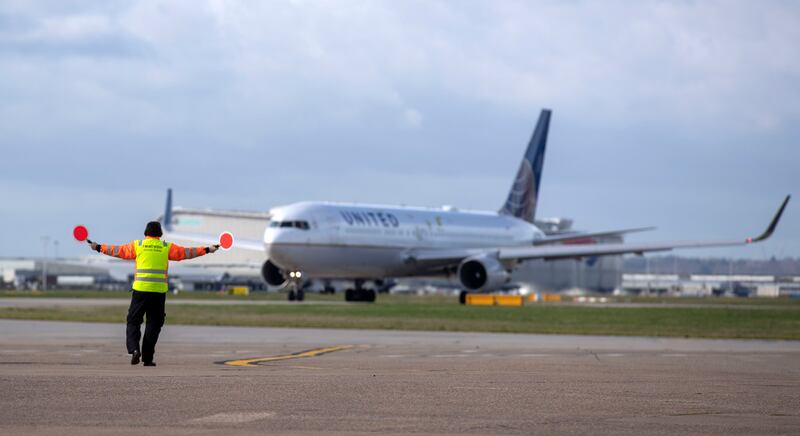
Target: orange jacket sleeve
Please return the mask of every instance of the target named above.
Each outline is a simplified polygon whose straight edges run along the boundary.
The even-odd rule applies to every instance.
[[[134,260],[136,257],[134,242],[129,243],[124,245],[101,244],[101,253],[111,256],[127,260]]]
[[[208,254],[205,246],[201,246],[197,247],[183,247],[177,244],[173,243],[170,248],[169,253],[169,260],[178,261],[186,260],[191,259]]]

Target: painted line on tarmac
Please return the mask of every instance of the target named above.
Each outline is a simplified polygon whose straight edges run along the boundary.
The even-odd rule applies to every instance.
[[[216,363],[233,366],[250,367],[254,367],[266,362],[279,361],[292,359],[313,357],[333,352],[354,348],[354,345],[340,345],[336,346],[314,349],[290,354],[264,357],[247,359],[234,360],[230,360]]]

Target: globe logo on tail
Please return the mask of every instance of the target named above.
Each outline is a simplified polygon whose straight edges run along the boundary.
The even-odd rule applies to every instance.
[[[534,174],[530,163],[527,159],[523,159],[502,212],[529,221],[533,220],[533,213],[536,200],[535,195],[536,191]]]

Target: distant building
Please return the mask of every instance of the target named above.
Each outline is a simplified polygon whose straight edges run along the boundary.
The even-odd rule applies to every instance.
[[[123,282],[112,277],[107,267],[92,265],[78,259],[56,259],[0,258],[0,272],[2,276],[3,287],[17,289],[68,288],[99,288],[114,289],[121,286]]]
[[[685,296],[701,296],[724,295],[770,297],[800,297],[800,276],[750,275],[735,274],[729,275],[687,274],[648,274],[634,273],[632,274],[623,274],[623,279],[620,291],[625,293],[645,295]]]

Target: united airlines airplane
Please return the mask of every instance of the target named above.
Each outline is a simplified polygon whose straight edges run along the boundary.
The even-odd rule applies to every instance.
[[[744,245],[765,240],[772,234],[790,198],[786,197],[766,230],[756,237],[720,241],[584,244],[588,240],[601,236],[618,235],[645,229],[630,229],[547,236],[533,224],[542,172],[551,111],[543,110],[505,202],[499,211],[470,211],[447,208],[402,207],[385,205],[320,202],[301,202],[271,209],[271,216],[261,241],[236,240],[235,248],[262,251],[265,255],[261,276],[271,285],[289,287],[289,300],[303,300],[302,282],[312,279],[345,279],[354,281],[355,287],[346,291],[346,301],[375,301],[376,292],[364,285],[371,282],[378,284],[385,279],[414,276],[455,276],[464,290],[461,294],[462,302],[468,292],[489,292],[509,285],[512,270],[523,261],[534,259],[550,260],[664,251],[679,248],[715,247]],[[213,236],[172,232],[171,191],[168,191],[166,212],[163,218],[168,238],[214,243]]]

